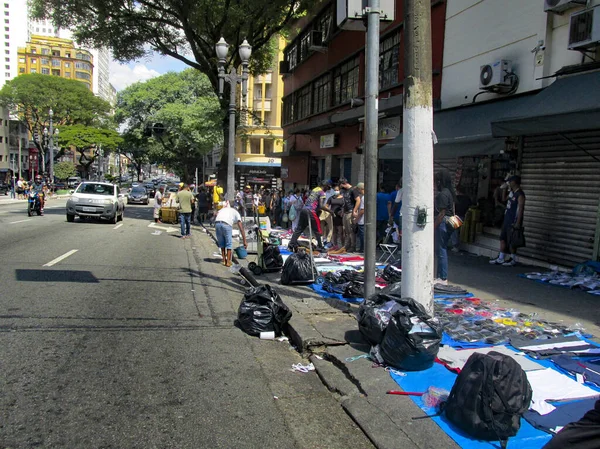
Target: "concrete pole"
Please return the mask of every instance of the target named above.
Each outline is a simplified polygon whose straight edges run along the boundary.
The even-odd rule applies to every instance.
[[[49,174],[50,184],[53,185],[54,183],[54,143],[53,136],[54,132],[53,125],[53,112],[50,108],[49,115],[49,145],[50,149],[49,170]]]
[[[379,83],[379,60],[380,0],[369,0],[370,7],[365,10],[368,17],[366,52],[366,73],[365,138],[365,192],[363,200],[365,201],[365,212],[364,219],[365,225],[364,244],[365,264],[364,268],[365,288],[365,299],[375,294],[376,260],[376,216],[378,165],[378,105]]]
[[[230,72],[230,91],[229,114],[229,128],[227,168],[227,176],[226,199],[233,201],[235,197],[235,144],[236,132],[235,127],[236,101],[237,79],[237,75],[235,70],[233,67]]]
[[[403,186],[402,227],[403,232],[402,253],[403,268],[402,283],[402,296],[412,298],[424,305],[429,313],[433,314],[434,219],[433,196],[433,155],[432,60],[431,37],[431,0],[404,0],[405,26],[405,76],[403,98]],[[426,218],[422,215],[426,212]]]
[[[22,146],[21,129],[21,125],[19,122],[18,129],[18,143],[19,147],[18,152],[18,176],[20,180],[22,179],[21,168],[22,164],[21,160],[22,156]]]

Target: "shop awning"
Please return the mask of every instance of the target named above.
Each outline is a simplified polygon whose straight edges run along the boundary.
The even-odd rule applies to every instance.
[[[267,162],[235,162],[236,167],[237,166],[246,166],[267,167],[280,167],[282,163],[278,162],[269,163]]]
[[[439,111],[434,113],[433,127],[438,141],[434,146],[434,158],[446,158],[466,156],[498,154],[505,148],[504,139],[497,139],[492,136],[491,122],[502,117],[513,115],[524,108],[531,99],[531,95],[526,95],[498,100]],[[379,149],[379,159],[403,159],[403,135],[401,134],[393,140]]]
[[[526,108],[518,113],[499,119],[493,120],[492,131],[494,136],[499,137],[529,135],[596,129],[600,127],[600,72],[592,72],[557,79],[554,83],[530,99]]]

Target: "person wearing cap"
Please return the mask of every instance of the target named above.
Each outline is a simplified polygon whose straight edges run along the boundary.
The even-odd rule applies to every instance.
[[[298,240],[300,236],[310,225],[315,237],[317,241],[318,251],[324,252],[324,250],[321,236],[322,232],[321,224],[319,218],[319,211],[324,210],[331,213],[330,209],[325,205],[326,195],[326,191],[331,188],[329,181],[324,181],[318,186],[311,191],[303,207],[298,214],[299,219],[298,224],[293,234],[288,247],[291,251],[295,251],[298,247]]]
[[[346,178],[340,178],[339,183],[344,199],[343,214],[343,224],[344,240],[342,248],[336,251],[332,252],[332,254],[350,252],[354,252],[356,248],[356,234],[354,230],[353,215],[360,196],[360,192],[350,184]]]
[[[254,198],[251,187],[250,185],[246,185],[243,195],[244,215],[246,217],[254,217]]]
[[[506,202],[506,208],[500,238],[500,251],[497,258],[490,260],[490,264],[494,265],[515,266],[518,262],[518,258],[515,248],[509,247],[508,242],[513,229],[518,229],[522,227],[523,221],[523,215],[525,204],[525,195],[521,189],[521,176],[510,176],[507,183],[502,186],[504,190],[503,198]],[[507,260],[505,256],[507,252],[510,252],[511,258]]]

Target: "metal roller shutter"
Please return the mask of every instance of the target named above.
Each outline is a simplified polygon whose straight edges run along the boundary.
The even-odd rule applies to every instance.
[[[600,162],[590,155],[600,158],[600,130],[591,131],[579,132],[551,135],[530,136],[524,137],[522,159],[522,188],[526,195],[524,222],[527,247],[519,250],[519,254],[570,267],[593,258],[594,243],[598,220],[600,193]],[[577,146],[578,145],[587,150],[589,154]]]
[[[434,173],[437,173],[443,169],[447,169],[450,173],[454,179],[456,176],[456,172],[458,164],[458,158],[455,157],[451,158],[438,158],[434,157]],[[456,178],[455,181],[456,183]]]

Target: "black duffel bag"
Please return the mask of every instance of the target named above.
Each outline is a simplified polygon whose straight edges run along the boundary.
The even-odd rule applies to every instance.
[[[286,260],[282,271],[281,284],[285,285],[289,285],[293,283],[305,283],[314,282],[317,277],[317,273],[313,271],[313,265],[311,261],[310,255],[303,251],[299,251],[299,252],[291,254]]]
[[[378,360],[389,366],[406,371],[420,371],[430,368],[433,364],[438,352],[442,336],[441,326],[428,315],[422,305],[410,298],[396,299],[403,307],[394,311],[386,329],[383,340],[374,353],[383,360]]]
[[[285,305],[276,291],[269,285],[262,285],[247,290],[239,307],[237,323],[242,330],[250,335],[257,336],[262,332],[275,332],[275,336],[281,336],[284,325],[288,323],[292,315],[291,310]]]

